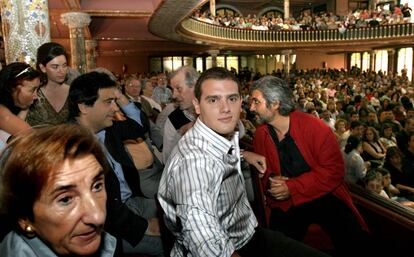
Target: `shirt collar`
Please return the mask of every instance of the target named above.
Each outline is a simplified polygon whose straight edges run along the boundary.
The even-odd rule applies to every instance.
[[[239,152],[239,148],[238,139],[239,139],[237,130],[233,135],[230,140],[218,134],[206,125],[198,117],[197,119],[194,128],[197,133],[203,137],[210,143],[208,148],[212,150],[210,153],[221,159],[223,155],[227,155],[232,147],[233,149],[232,156]]]

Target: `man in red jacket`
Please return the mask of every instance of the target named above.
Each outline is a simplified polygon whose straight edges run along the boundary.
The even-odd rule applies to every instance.
[[[285,81],[273,76],[265,76],[254,83],[251,92],[252,101],[250,109],[257,114],[263,123],[256,130],[253,143],[255,152],[266,157],[267,169],[262,179],[264,191],[267,196],[266,203],[271,209],[269,224],[270,228],[284,233],[289,236],[298,240],[303,240],[309,225],[313,223],[319,224],[331,237],[339,256],[355,256],[357,247],[365,247],[368,239],[368,229],[363,219],[354,205],[344,182],[344,162],[334,133],[323,121],[312,116],[297,110],[291,90]]]

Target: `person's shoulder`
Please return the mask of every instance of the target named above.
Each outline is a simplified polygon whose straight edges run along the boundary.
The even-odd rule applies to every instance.
[[[21,235],[18,234],[14,231],[10,231],[3,240],[0,245],[0,256],[6,256],[33,257],[37,257],[36,253],[32,250],[30,245],[28,245]]]
[[[316,117],[310,114],[300,111],[295,111],[290,114],[291,119],[291,123],[301,127],[311,128],[313,127],[318,129],[323,128],[330,129],[323,121],[323,120]]]
[[[12,114],[9,109],[5,106],[1,104],[0,105],[0,116],[3,117],[6,115],[10,115]]]
[[[260,135],[264,133],[266,133],[267,129],[267,125],[268,124],[264,123],[256,127],[256,131],[255,133],[256,135]]]

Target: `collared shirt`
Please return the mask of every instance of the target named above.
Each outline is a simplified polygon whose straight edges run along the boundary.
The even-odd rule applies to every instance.
[[[162,110],[162,108],[160,104],[156,102],[153,98],[142,95],[141,98],[141,99],[145,99],[150,104],[151,108],[157,110],[159,112],[163,111]]]
[[[104,130],[100,130],[96,135],[104,150],[106,156],[111,167],[115,173],[118,179],[120,185],[121,201],[124,202],[132,196],[132,192],[124,176],[123,170],[121,164],[115,160],[112,156],[107,150],[105,144],[106,131]]]
[[[132,102],[141,102],[141,100],[140,96],[136,97],[130,96],[129,94],[125,93],[125,96]]]
[[[0,130],[0,151],[4,149],[6,147],[8,139],[12,135],[3,130]]]
[[[349,182],[350,183],[356,183],[360,180],[364,178],[367,170],[365,166],[364,161],[361,156],[357,149],[353,149],[352,151],[347,154],[344,151],[343,153],[345,164],[345,181]]]
[[[157,103],[162,104],[166,104],[170,102],[171,102],[172,92],[169,88],[161,86],[158,86],[154,88],[152,97]]]
[[[160,183],[158,198],[167,218],[166,224],[175,235],[177,239],[170,256],[230,256],[233,252],[246,244],[253,236],[257,221],[248,201],[244,185],[244,180],[240,168],[240,155],[239,140],[237,131],[230,141],[219,135],[205,125],[199,118],[195,124],[183,137],[178,143],[165,167]]]
[[[32,257],[57,257],[57,255],[41,240],[37,237],[32,238],[28,238],[17,233],[13,231],[9,232],[0,245],[0,256]],[[106,232],[102,232],[101,246],[98,250],[95,256],[102,257],[110,257],[114,256],[116,245],[116,239],[112,236]]]
[[[121,107],[122,111],[130,118],[134,120],[140,125],[142,125],[142,123],[140,113],[141,112],[137,106],[132,102],[130,101],[128,104]]]

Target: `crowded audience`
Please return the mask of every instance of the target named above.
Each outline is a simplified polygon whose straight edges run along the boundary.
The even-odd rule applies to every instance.
[[[347,15],[337,15],[332,12],[321,11],[317,13],[313,13],[309,10],[304,10],[296,17],[289,16],[288,18],[282,18],[283,14],[272,15],[268,16],[264,15],[259,17],[259,16],[249,14],[245,16],[238,13],[224,12],[215,16],[211,15],[208,10],[204,11],[198,10],[193,13],[193,18],[200,21],[211,24],[224,27],[240,29],[263,30],[279,31],[286,30],[299,30],[303,31],[312,30],[321,30],[336,29],[344,33],[347,29],[358,28],[366,28],[387,25],[411,23],[411,9],[406,3],[402,6],[391,6],[391,8],[386,9],[384,5],[379,5],[375,10],[361,9],[357,9],[353,11],[349,11]]]

